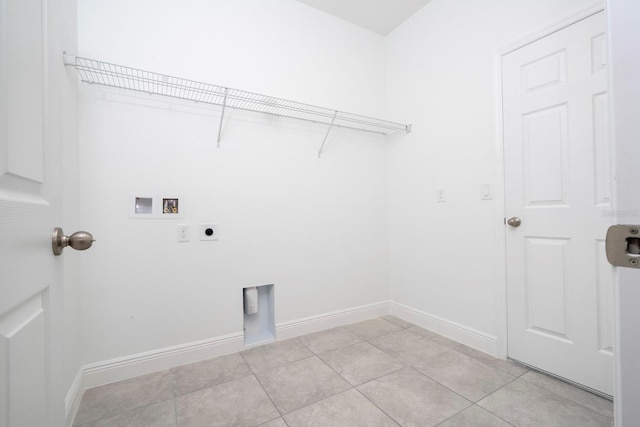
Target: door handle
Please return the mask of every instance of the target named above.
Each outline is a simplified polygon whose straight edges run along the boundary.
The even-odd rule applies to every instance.
[[[636,268],[640,268],[640,225],[614,225],[609,227],[607,232],[605,246],[607,259],[609,263],[615,266]]]
[[[514,228],[516,228],[520,226],[522,222],[520,218],[516,217],[513,217],[509,219],[508,218],[507,223],[508,225]]]
[[[61,255],[65,247],[69,246],[77,250],[85,250],[91,247],[95,240],[91,234],[85,231],[78,231],[69,236],[64,235],[62,228],[56,227],[53,232],[52,237],[52,247],[54,255],[57,256]]]

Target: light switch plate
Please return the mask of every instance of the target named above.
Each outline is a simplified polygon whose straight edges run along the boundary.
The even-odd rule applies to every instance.
[[[493,197],[493,193],[492,184],[486,183],[481,185],[481,199],[484,200],[491,200]]]
[[[212,223],[200,223],[200,241],[215,241],[219,239],[219,225]]]

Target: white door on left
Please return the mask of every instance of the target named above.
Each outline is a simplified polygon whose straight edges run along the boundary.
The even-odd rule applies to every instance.
[[[0,426],[59,426],[64,424],[64,394],[60,389],[59,372],[61,368],[51,363],[59,360],[55,349],[62,339],[61,321],[62,273],[61,259],[52,255],[51,234],[54,227],[62,224],[61,193],[61,141],[59,101],[60,85],[55,76],[63,76],[64,72],[49,70],[58,46],[49,39],[48,7],[47,0],[0,0]]]

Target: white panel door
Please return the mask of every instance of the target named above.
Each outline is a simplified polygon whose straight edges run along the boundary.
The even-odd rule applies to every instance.
[[[48,79],[47,0],[0,0],[0,309],[0,427],[59,426],[64,424],[64,398],[55,379],[61,367],[51,365],[53,346],[61,341],[61,333],[57,330],[62,282],[60,261],[52,255],[51,236],[54,225],[61,225],[60,188],[61,178],[59,138],[53,138],[55,125],[54,110],[48,106],[55,101],[53,83]]]
[[[606,230],[611,221],[611,179],[608,123],[606,51],[604,16],[601,12],[503,56],[503,106],[506,188],[506,216],[521,218],[520,227],[507,226],[508,340],[509,357],[607,394],[613,395],[612,317],[613,270],[606,260],[604,245]]]

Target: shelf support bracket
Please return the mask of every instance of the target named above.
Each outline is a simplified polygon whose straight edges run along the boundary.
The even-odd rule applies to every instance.
[[[220,144],[221,134],[224,116],[225,111],[228,92],[228,88],[224,88],[224,95],[222,107],[221,114],[218,131],[217,139],[217,143],[216,147],[220,149]]]
[[[76,56],[74,55],[69,54],[65,51],[63,51],[63,62],[65,66],[77,67],[76,66]]]
[[[338,111],[335,111],[332,119],[325,135],[322,143],[318,152],[318,158],[320,158],[324,146],[326,142],[330,132],[332,128],[338,113]]]

